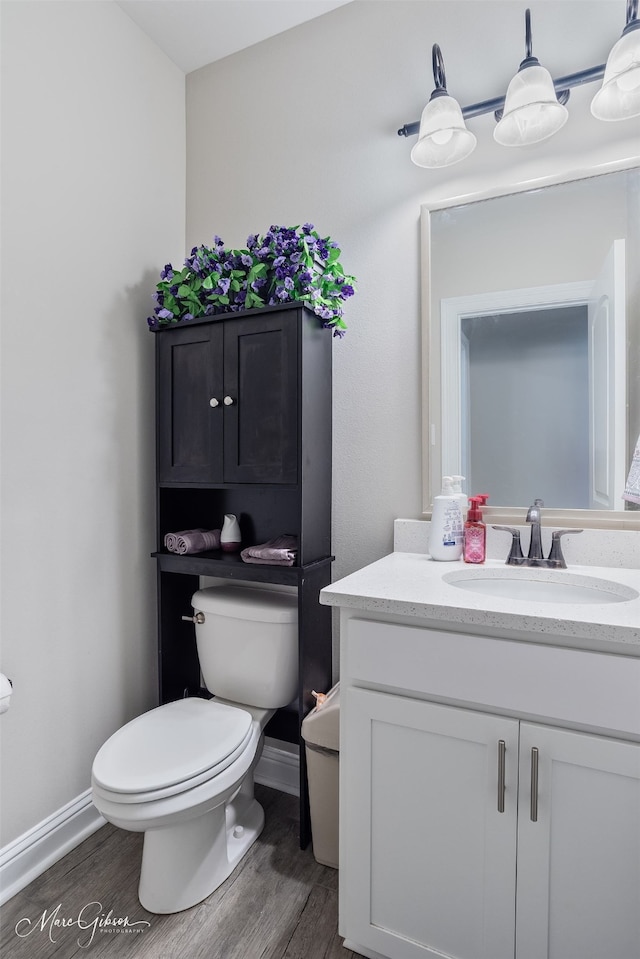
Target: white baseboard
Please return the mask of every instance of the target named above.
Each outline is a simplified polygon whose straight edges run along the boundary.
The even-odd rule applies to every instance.
[[[348,949],[361,956],[367,957],[367,959],[386,959],[383,955],[375,951],[367,949],[364,947],[347,939],[344,939],[343,945],[345,949]]]
[[[265,743],[262,754],[254,773],[255,782],[295,796],[299,796],[299,758],[298,754]]]
[[[6,902],[105,823],[92,802],[90,788],[46,819],[0,850],[0,906]]]
[[[6,902],[105,823],[93,804],[90,788],[74,800],[0,850],[0,906]],[[299,795],[299,758],[297,754],[266,744],[254,774],[254,781],[293,795]]]

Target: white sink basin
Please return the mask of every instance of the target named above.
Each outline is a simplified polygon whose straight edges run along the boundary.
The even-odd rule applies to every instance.
[[[564,571],[529,568],[503,567],[505,569],[475,569],[452,572],[443,576],[443,581],[450,585],[482,595],[518,601],[571,604],[575,605],[619,603],[637,599],[639,594],[636,590],[614,581]]]

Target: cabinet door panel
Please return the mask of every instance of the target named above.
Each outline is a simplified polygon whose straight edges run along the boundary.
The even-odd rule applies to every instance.
[[[222,355],[223,332],[222,325],[203,325],[158,334],[158,422],[159,482],[202,483],[215,483],[222,481],[223,393],[222,374],[223,370]],[[217,400],[218,405],[211,406],[211,400]]]
[[[277,313],[262,317],[242,319],[225,325],[225,393],[233,402],[224,409],[224,482],[295,484],[297,480],[298,389],[297,382],[297,322],[295,314]]]
[[[520,802],[518,825],[517,958],[522,959],[629,959],[640,956],[640,745],[570,731],[524,723],[521,727]],[[538,749],[538,797],[537,822],[531,821],[531,748]]]
[[[397,959],[431,956],[451,956],[460,959],[513,959],[514,927],[517,764],[518,722],[360,689],[348,690],[348,749],[340,768],[344,781],[343,824],[346,879],[346,926],[340,930],[351,941]],[[506,743],[505,812],[498,812],[498,740]]]

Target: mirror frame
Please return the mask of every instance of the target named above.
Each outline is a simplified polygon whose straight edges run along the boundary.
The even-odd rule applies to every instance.
[[[512,183],[502,183],[486,188],[466,191],[462,194],[437,195],[422,204],[420,210],[422,351],[422,477],[423,515],[427,520],[431,517],[433,496],[440,492],[440,476],[435,475],[440,466],[440,459],[434,467],[431,449],[438,444],[435,434],[434,414],[441,421],[440,387],[436,388],[430,381],[429,370],[431,356],[434,351],[431,317],[431,215],[436,212],[480,201],[539,189],[560,184],[627,170],[640,169],[640,156],[591,167]],[[640,530],[640,510],[544,509],[545,523],[550,526],[572,528]],[[520,525],[524,523],[528,504],[520,507],[493,507],[489,505],[482,510],[487,523]]]

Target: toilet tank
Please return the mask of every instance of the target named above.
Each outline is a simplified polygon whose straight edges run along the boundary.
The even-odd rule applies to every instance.
[[[203,613],[204,621],[195,625],[198,655],[205,686],[214,695],[239,703],[270,709],[284,707],[296,697],[298,685],[298,630],[297,595],[238,586],[221,586],[199,590],[192,597],[193,611]]]

